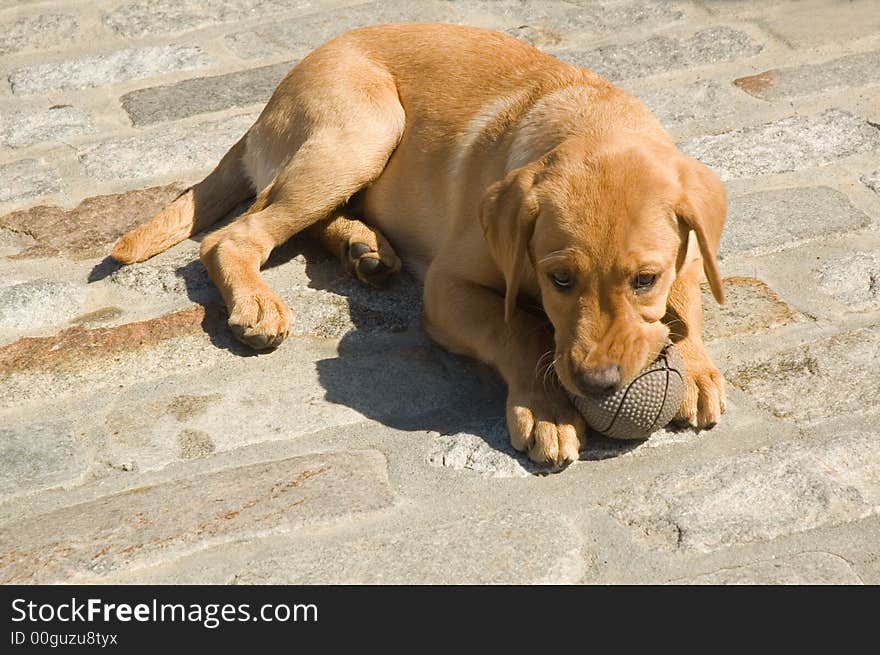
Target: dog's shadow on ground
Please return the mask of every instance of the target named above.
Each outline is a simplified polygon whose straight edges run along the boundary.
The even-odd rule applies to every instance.
[[[340,263],[307,238],[301,237],[292,241],[274,255],[279,263],[295,256],[304,258],[309,287],[336,294],[346,299],[352,328],[340,338],[336,357],[317,362],[317,372],[328,401],[347,406],[370,418],[397,429],[431,431],[444,435],[475,435],[491,449],[516,460],[529,473],[546,474],[548,470],[529,461],[527,456],[514,450],[509,442],[505,418],[506,387],[498,375],[485,364],[452,354],[431,341],[422,327],[422,285],[406,268],[386,289],[373,289],[347,276]],[[630,451],[644,443],[639,441],[622,442],[593,433],[581,458],[587,460],[607,459]]]
[[[119,263],[110,256],[106,256],[92,268],[87,277],[87,282],[90,283],[97,282],[103,280],[122,268],[122,264]]]
[[[304,255],[311,287],[339,294],[348,299],[350,320],[355,328],[341,337],[336,358],[317,362],[318,375],[329,401],[346,405],[371,418],[398,429],[435,431],[442,435],[475,435],[489,447],[516,460],[526,472],[541,475],[553,472],[546,467],[536,465],[510,445],[505,416],[506,386],[493,369],[472,359],[452,354],[430,340],[422,326],[422,285],[407,269],[386,289],[372,289],[346,276],[339,263],[305,239],[298,247],[298,253]],[[599,460],[618,456],[643,445],[644,441],[619,441],[591,431],[587,447],[581,454],[580,460]]]
[[[429,340],[421,325],[421,286],[416,278],[405,270],[384,289],[372,289],[345,274],[340,263],[306,235],[298,235],[274,251],[263,269],[270,278],[273,270],[296,259],[304,266],[307,288],[333,295],[292,296],[283,292],[285,278],[278,289],[292,305],[295,320],[320,326],[321,321],[342,321],[336,357],[316,361],[318,378],[325,391],[325,400],[351,408],[369,418],[398,430],[435,432],[444,435],[477,435],[488,447],[515,459],[528,472],[540,474],[548,472],[511,448],[504,428],[505,386],[496,373],[481,363],[449,353]],[[177,266],[173,274],[181,282],[190,300],[206,309],[202,327],[215,346],[243,357],[284,357],[284,345],[274,353],[257,353],[234,339],[226,323],[228,316],[220,296],[197,257]],[[603,459],[627,452],[642,442],[619,442],[595,435],[580,459]],[[116,274],[121,267],[109,257],[95,265],[88,279],[94,282]],[[216,227],[220,228],[234,219],[243,207]]]
[[[340,263],[304,238],[298,245],[298,255],[304,256],[309,288],[338,295],[347,305],[344,320],[351,323],[338,342],[337,356],[316,362],[318,378],[326,393],[325,400],[347,406],[370,418],[396,429],[411,431],[433,431],[443,434],[451,434],[469,427],[480,431],[473,418],[495,416],[504,411],[503,384],[489,368],[472,360],[449,353],[432,342],[422,327],[422,290],[420,282],[405,269],[383,289],[372,288],[346,275]],[[310,310],[302,306],[299,311],[305,313]]]

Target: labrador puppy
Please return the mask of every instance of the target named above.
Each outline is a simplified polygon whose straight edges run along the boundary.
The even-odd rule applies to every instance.
[[[571,66],[509,36],[481,29],[443,24],[394,24],[355,29],[332,40],[305,57],[280,84],[256,122],[211,173],[148,222],[120,238],[111,255],[121,263],[140,262],[206,228],[256,192],[254,205],[236,221],[203,237],[200,257],[228,306],[230,328],[238,339],[256,349],[276,348],[288,334],[293,317],[287,305],[261,280],[260,269],[274,248],[307,229],[360,280],[378,287],[402,267],[398,252],[424,282],[424,320],[429,335],[446,349],[490,363],[508,384],[507,419],[512,445],[536,462],[562,466],[576,459],[585,442],[586,425],[565,394],[610,393],[652,361],[671,336],[686,363],[686,393],[679,416],[697,428],[713,427],[724,410],[725,385],[701,342],[701,280],[704,273],[716,301],[724,302],[716,255],[726,214],[725,190],[714,172],[678,151],[669,135],[641,102],[587,69]]]

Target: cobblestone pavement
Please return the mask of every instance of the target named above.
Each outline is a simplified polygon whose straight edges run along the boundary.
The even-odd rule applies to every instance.
[[[875,0],[729,1],[307,0],[0,0],[0,582],[246,582],[879,583],[880,579],[880,15]],[[145,263],[117,270],[105,257],[116,238],[202,176],[249,126],[286,70],[313,47],[353,25],[404,20],[437,20],[491,27],[514,35],[573,63],[591,67],[645,99],[688,152],[715,168],[725,179],[732,201],[720,259],[730,301],[719,309],[706,294],[708,347],[730,382],[729,413],[710,432],[664,431],[637,445],[595,439],[577,463],[559,475],[541,476],[506,444],[502,386],[488,369],[431,346],[420,326],[420,289],[407,274],[387,292],[369,291],[344,276],[337,263],[298,237],[274,255],[265,277],[296,312],[295,334],[274,354],[254,355],[235,345],[192,239]]]

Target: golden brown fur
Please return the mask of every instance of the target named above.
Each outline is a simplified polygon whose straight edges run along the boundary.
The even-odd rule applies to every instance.
[[[586,428],[564,393],[613,388],[648,364],[670,335],[677,341],[687,367],[687,394],[679,414],[699,428],[714,425],[724,408],[724,382],[702,346],[699,284],[703,270],[719,303],[724,296],[715,258],[726,211],[724,188],[712,172],[681,153],[642,103],[588,70],[570,66],[510,37],[484,30],[439,24],[404,24],[362,28],[337,37],[305,58],[281,83],[250,132],[227,154],[214,172],[145,225],[123,237],[112,252],[120,262],[140,261],[209,225],[254,191],[258,198],[245,216],[203,238],[201,257],[229,307],[229,324],[238,338],[256,348],[274,348],[285,338],[293,318],[287,306],[264,284],[259,271],[272,249],[306,228],[362,280],[377,285],[401,267],[396,251],[424,280],[426,328],[440,345],[494,365],[508,385],[507,415],[512,444],[536,461],[562,465],[577,458]],[[563,388],[546,382],[548,366],[554,369]]]

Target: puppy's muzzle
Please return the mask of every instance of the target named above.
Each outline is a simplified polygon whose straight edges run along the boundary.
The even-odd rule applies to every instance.
[[[578,388],[583,394],[590,395],[606,395],[614,392],[619,388],[621,381],[620,367],[616,364],[595,368],[591,368],[583,367],[579,368],[575,375],[575,382]]]

